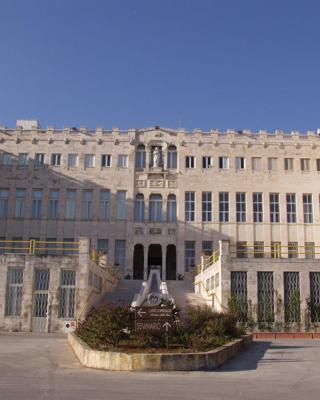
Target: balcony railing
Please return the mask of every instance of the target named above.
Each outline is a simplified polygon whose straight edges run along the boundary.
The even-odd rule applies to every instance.
[[[0,254],[13,254],[36,255],[74,255],[79,253],[79,242],[52,241],[43,241],[31,239],[32,240],[0,240]]]
[[[312,259],[319,258],[320,252],[320,246],[309,246],[287,245],[283,245],[278,242],[270,245],[263,245],[231,244],[230,247],[230,253],[231,257],[240,258],[270,258],[279,259],[283,258],[294,259],[299,258]]]

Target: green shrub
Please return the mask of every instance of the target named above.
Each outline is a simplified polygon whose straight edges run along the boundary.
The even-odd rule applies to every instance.
[[[120,305],[104,305],[102,306],[93,308],[85,320],[77,327],[77,334],[87,343],[93,348],[104,349],[110,349],[118,346],[120,342],[128,340],[129,335],[134,326],[134,316],[130,308]]]
[[[138,348],[147,349],[161,349],[166,347],[167,341],[172,346],[179,347],[183,350],[206,351],[223,344],[228,340],[238,337],[243,333],[237,326],[237,320],[233,313],[219,313],[214,311],[208,306],[204,306],[188,307],[178,323],[171,321],[172,328],[168,331],[168,338],[164,332],[148,332],[150,333],[135,332],[134,327],[134,314],[129,307],[105,305],[98,308],[93,308],[87,317],[85,321],[80,324],[77,330],[77,334],[87,343],[94,348],[102,350],[109,350],[117,348],[132,349]]]

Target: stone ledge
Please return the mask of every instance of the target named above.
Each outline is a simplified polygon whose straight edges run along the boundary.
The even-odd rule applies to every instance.
[[[119,371],[185,371],[212,370],[217,368],[236,355],[241,350],[252,344],[252,335],[246,335],[225,345],[208,352],[190,353],[140,353],[110,352],[93,350],[73,332],[68,334],[68,339],[69,343],[82,364],[87,367],[101,369]]]
[[[271,339],[269,340],[276,339],[320,339],[320,332],[254,332],[253,334],[253,338],[256,339]]]

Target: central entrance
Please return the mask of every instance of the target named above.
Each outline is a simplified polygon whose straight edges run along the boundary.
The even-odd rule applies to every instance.
[[[148,253],[148,277],[149,275],[151,266],[159,266],[160,274],[161,278],[162,276],[162,249],[160,244],[153,244],[149,246]]]

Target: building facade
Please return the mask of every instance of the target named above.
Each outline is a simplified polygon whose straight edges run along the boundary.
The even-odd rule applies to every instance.
[[[272,133],[228,130],[227,132],[195,130],[191,132],[156,127],[123,131],[117,129],[107,130],[100,128],[89,130],[85,128],[41,129],[36,121],[18,121],[16,129],[1,127],[0,135],[0,240],[37,240],[49,242],[53,249],[57,242],[77,242],[81,236],[90,238],[90,246],[106,253],[110,264],[118,266],[128,278],[145,279],[152,264],[160,266],[163,280],[180,279],[201,262],[201,254],[210,254],[219,248],[219,240],[230,242],[230,253],[234,258],[250,260],[258,259],[315,260],[320,259],[320,135],[315,132],[300,133],[295,131],[289,134],[279,131]]]

